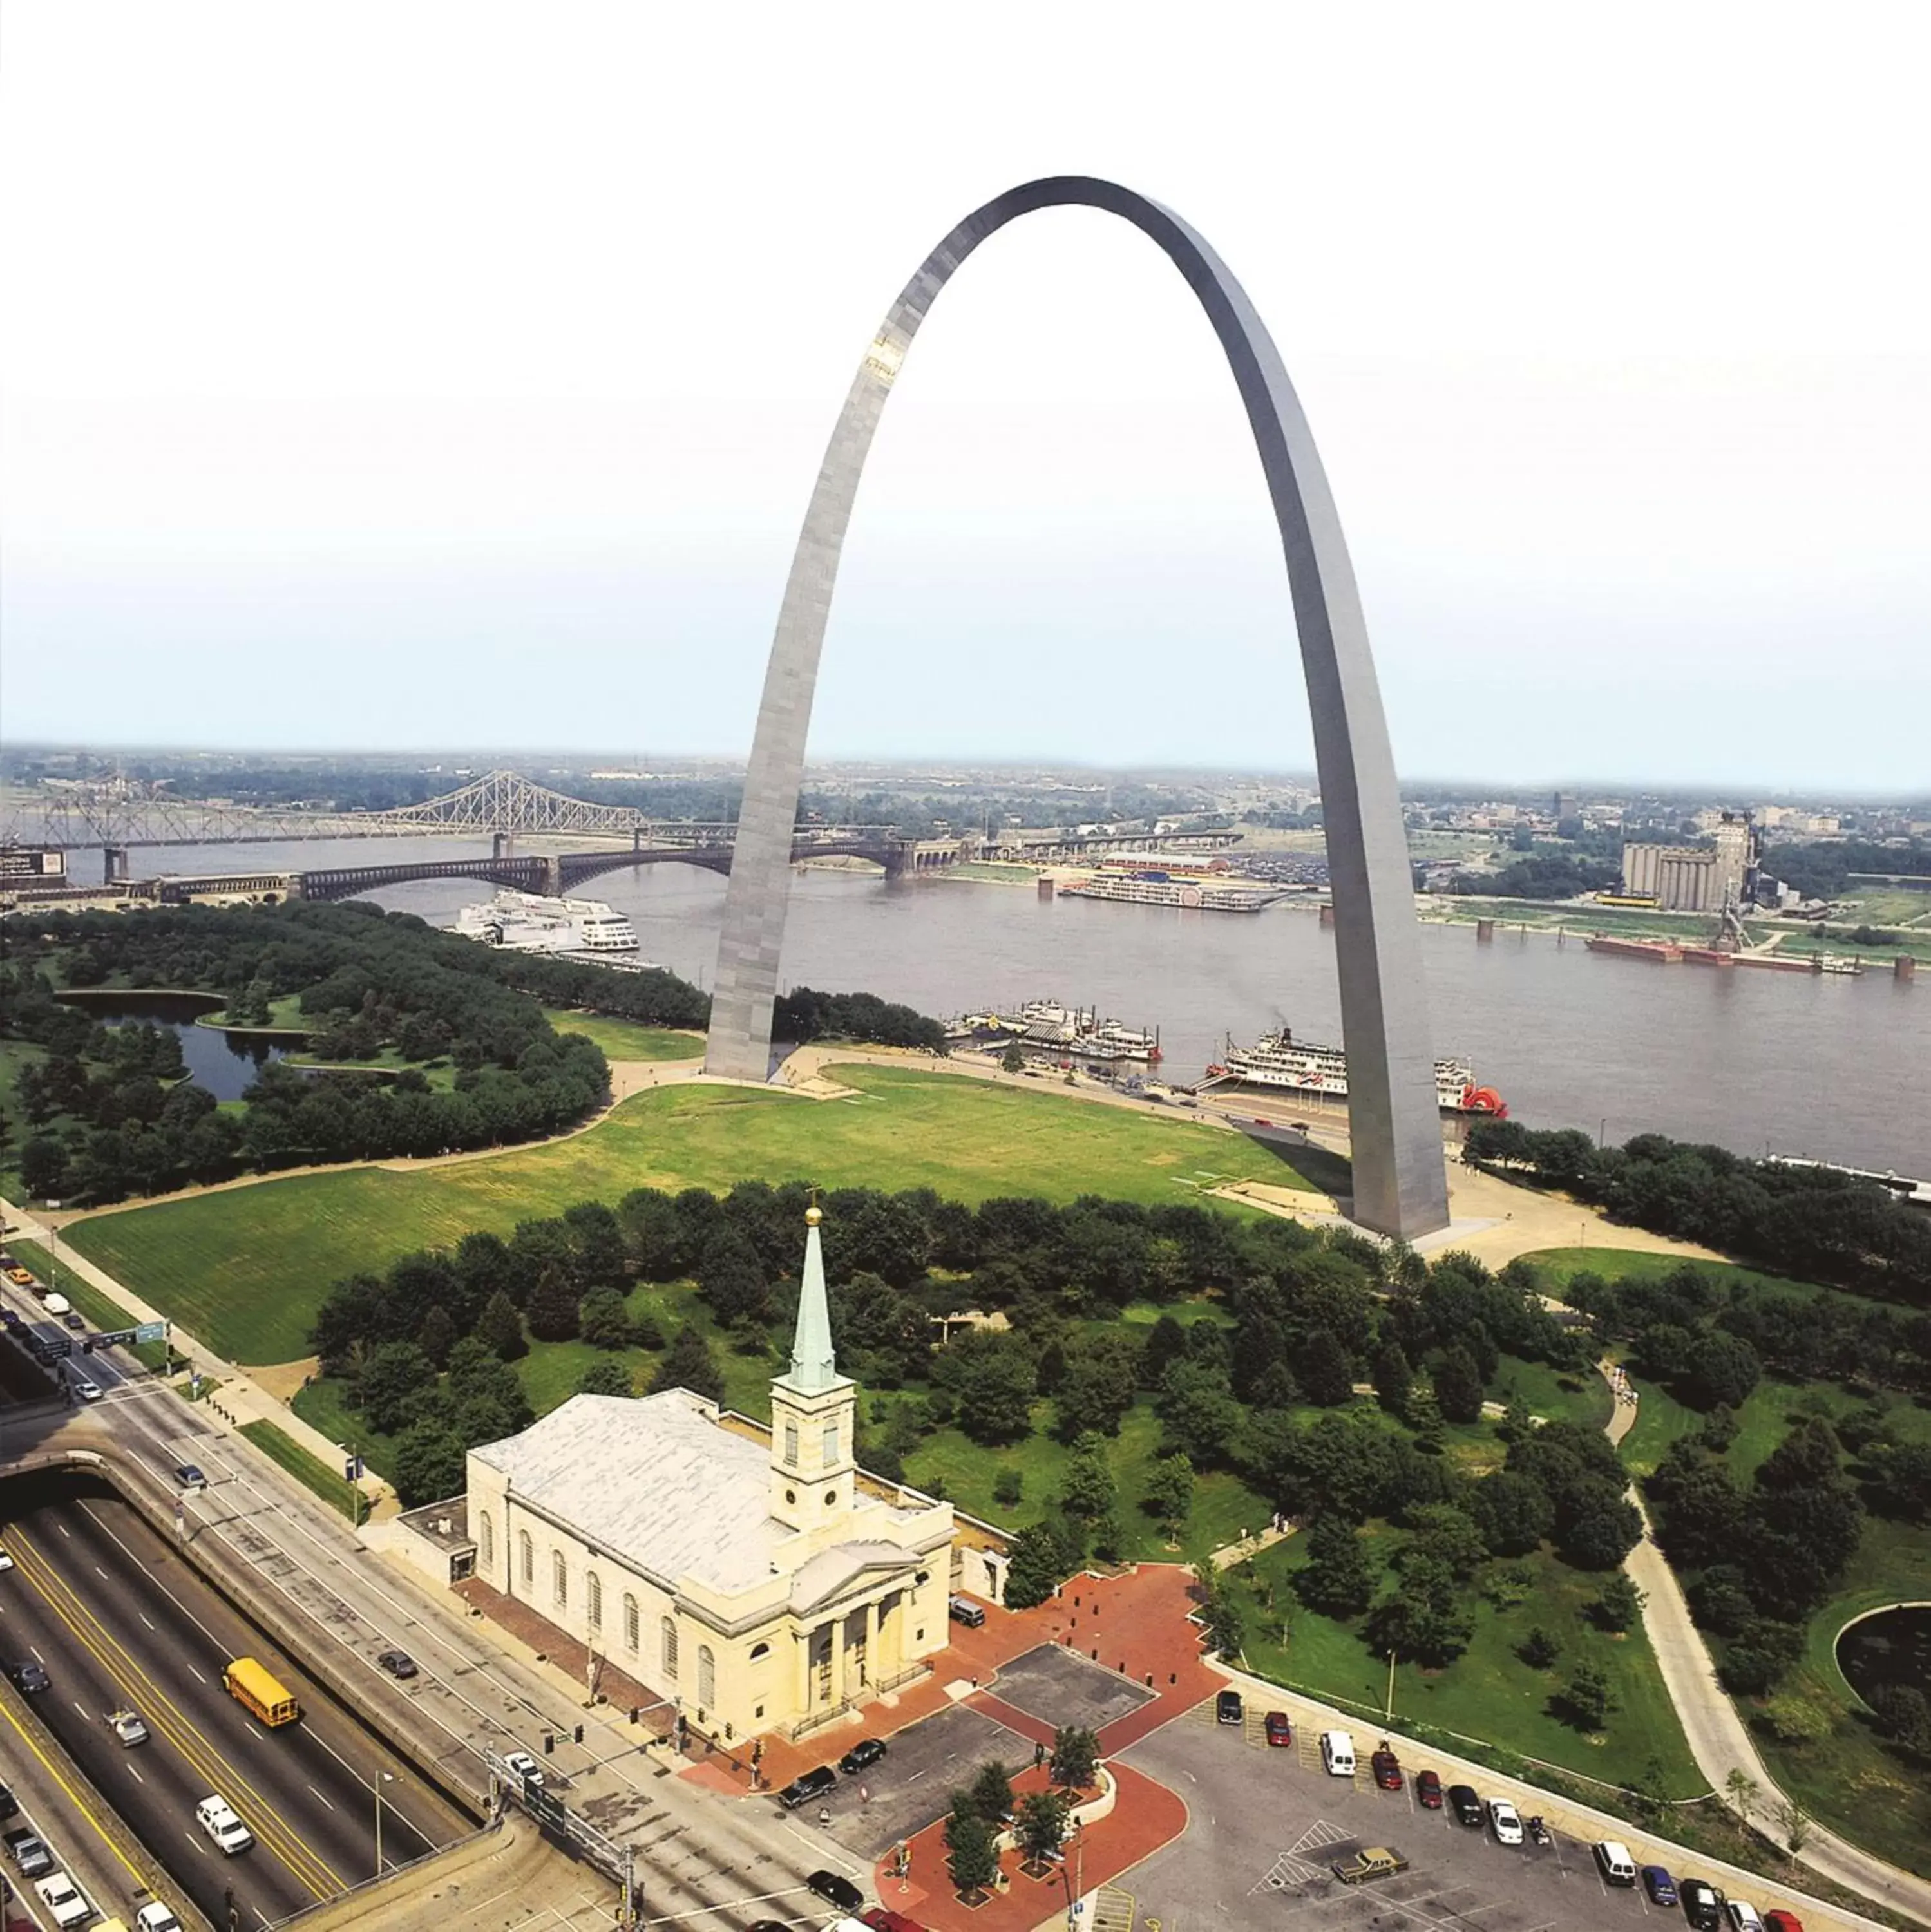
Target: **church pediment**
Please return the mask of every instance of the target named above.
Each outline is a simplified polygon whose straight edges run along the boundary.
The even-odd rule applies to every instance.
[[[837,1544],[812,1557],[795,1573],[788,1606],[794,1615],[812,1612],[850,1588],[863,1578],[914,1570],[921,1561],[918,1556],[889,1542],[867,1540]]]

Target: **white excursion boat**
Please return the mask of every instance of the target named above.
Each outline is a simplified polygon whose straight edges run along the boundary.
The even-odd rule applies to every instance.
[[[485,944],[512,950],[599,956],[635,954],[640,941],[629,918],[604,902],[584,899],[554,898],[502,887],[488,903],[461,908],[454,930]]]
[[[1346,1057],[1340,1047],[1295,1040],[1287,1028],[1264,1036],[1251,1048],[1235,1047],[1230,1040],[1224,1060],[1206,1069],[1209,1082],[1231,1082],[1284,1089],[1330,1099],[1345,1099],[1349,1091]],[[1495,1089],[1477,1084],[1471,1061],[1450,1056],[1437,1060],[1435,1068],[1438,1104],[1443,1112],[1504,1118],[1508,1108]]]

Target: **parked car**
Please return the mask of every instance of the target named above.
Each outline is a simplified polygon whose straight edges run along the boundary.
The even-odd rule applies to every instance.
[[[1731,1932],[1764,1932],[1763,1921],[1752,1904],[1740,1899],[1731,1899],[1726,1901],[1725,1912]]]
[[[1793,1913],[1780,1907],[1765,1912],[1762,1916],[1765,1932],[1803,1932],[1801,1921]]]
[[[525,1791],[543,1790],[545,1784],[545,1774],[536,1759],[527,1752],[514,1750],[504,1754],[503,1761],[506,1769],[520,1781]]]
[[[35,1888],[62,1932],[85,1924],[95,1916],[95,1908],[65,1871],[58,1870],[36,1881]]]
[[[149,1728],[139,1714],[131,1709],[122,1708],[108,1713],[106,1721],[119,1743],[125,1748],[132,1748],[148,1742],[149,1738]]]
[[[1244,1723],[1244,1706],[1239,1693],[1229,1688],[1222,1690],[1217,1694],[1215,1711],[1217,1723],[1224,1725],[1239,1725]]]
[[[1524,1832],[1520,1814],[1511,1802],[1500,1798],[1491,1798],[1488,1804],[1489,1826],[1498,1844],[1516,1847],[1524,1843]]]
[[[959,1595],[953,1595],[948,1598],[948,1616],[950,1620],[966,1627],[976,1628],[983,1626],[986,1620],[986,1613],[984,1607],[969,1598]]]
[[[170,1907],[159,1900],[153,1900],[141,1907],[136,1917],[136,1932],[182,1932],[181,1922]]]
[[[1485,1822],[1485,1814],[1481,1800],[1473,1786],[1463,1783],[1449,1786],[1447,1795],[1449,1807],[1458,1822],[1470,1828],[1480,1828]]]
[[[398,1681],[413,1678],[419,1674],[418,1665],[406,1652],[398,1649],[391,1649],[380,1654],[377,1660],[379,1666]]]
[[[1723,1923],[1724,1894],[1707,1880],[1687,1877],[1679,1884],[1679,1898],[1686,1922],[1698,1932],[1719,1932]]]
[[[51,1679],[45,1669],[37,1661],[29,1659],[10,1666],[8,1673],[17,1688],[26,1695],[42,1694],[51,1688]]]
[[[1678,1903],[1677,1887],[1673,1876],[1666,1868],[1656,1865],[1646,1865],[1640,1868],[1639,1878],[1650,1904],[1662,1908],[1674,1908]]]
[[[1423,1808],[1437,1810],[1443,1808],[1443,1790],[1438,1773],[1431,1769],[1425,1768],[1416,1774],[1414,1781],[1414,1791],[1417,1802]]]
[[[820,1766],[803,1773],[778,1792],[779,1802],[788,1810],[796,1810],[810,1800],[824,1796],[837,1788],[837,1773],[829,1766]]]
[[[1291,1745],[1293,1741],[1291,1723],[1287,1714],[1279,1712],[1271,1712],[1266,1714],[1264,1722],[1266,1744],[1271,1747],[1284,1747]]]
[[[53,1868],[53,1855],[37,1834],[23,1827],[6,1833],[3,1840],[8,1854],[24,1876],[30,1878]]]
[[[1332,1870],[1343,1883],[1353,1884],[1395,1875],[1409,1868],[1409,1862],[1398,1851],[1390,1847],[1366,1846],[1351,1857],[1333,1862]]]
[[[1618,1887],[1633,1887],[1638,1881],[1638,1872],[1635,1861],[1627,1847],[1619,1841],[1596,1841],[1591,1848],[1601,1876],[1606,1884]]]
[[[805,1882],[809,1889],[841,1912],[852,1913],[861,1909],[864,1903],[863,1894],[858,1887],[840,1874],[822,1868],[810,1874]]]
[[[869,1908],[860,1915],[859,1924],[872,1929],[872,1932],[924,1932],[924,1928],[917,1922],[886,1906],[878,1906]]]
[[[854,1775],[882,1760],[887,1754],[887,1747],[883,1741],[872,1738],[865,1738],[858,1741],[839,1761],[839,1770],[847,1775]]]
[[[1404,1786],[1404,1777],[1396,1754],[1385,1742],[1371,1755],[1371,1769],[1377,1786],[1384,1790],[1401,1790]]]
[[[254,1842],[252,1834],[226,1800],[218,1794],[212,1794],[197,1804],[195,1816],[202,1828],[225,1856],[232,1856],[251,1848]]]

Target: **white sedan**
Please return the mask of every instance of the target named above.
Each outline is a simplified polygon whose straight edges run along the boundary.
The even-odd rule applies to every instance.
[[[3,1548],[0,1548],[0,1572],[9,1571],[14,1568],[14,1560]]]
[[[1499,1844],[1506,1846],[1521,1846],[1524,1841],[1524,1826],[1516,1808],[1506,1799],[1492,1798],[1488,1801],[1489,1821],[1494,1838]]]

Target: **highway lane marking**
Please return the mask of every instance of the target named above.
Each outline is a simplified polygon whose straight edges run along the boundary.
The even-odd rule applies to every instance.
[[[42,1750],[38,1742],[5,1706],[0,1706],[0,1712],[37,1760],[115,1858],[128,1874],[137,1888],[146,1888],[146,1878],[130,1860],[59,1768]]]
[[[155,1568],[146,1562],[119,1535],[112,1526],[101,1519],[92,1505],[83,1501],[80,1505],[83,1512],[149,1580],[153,1587],[159,1590],[203,1635],[217,1654],[225,1657],[230,1654],[229,1647],[170,1590]]]
[[[190,1672],[205,1688],[209,1681],[200,1671],[191,1664],[185,1666]]]
[[[338,1808],[311,1783],[308,1786],[313,1795],[328,1808],[333,1812]]]
[[[17,1525],[14,1533],[27,1576],[47,1606],[122,1690],[131,1676],[152,1694],[142,1700],[158,1728],[191,1767],[218,1791],[225,1786],[245,1793],[257,1813],[256,1834],[295,1879],[322,1899],[346,1888],[345,1882],[200,1728],[174,1704],[155,1680],[113,1635]]]
[[[74,1707],[86,1722],[91,1724],[92,1720],[84,1707],[77,1700],[71,1700],[74,1703]]]
[[[110,1580],[107,1572],[98,1564],[93,1566],[96,1574],[101,1578],[104,1582]]]
[[[61,1524],[56,1521],[56,1526],[64,1538],[71,1538],[71,1534],[64,1525]]]
[[[151,1631],[154,1631],[156,1628],[144,1612],[137,1611],[137,1615],[145,1626]]]

